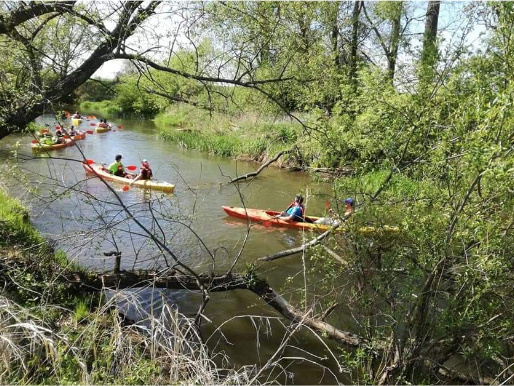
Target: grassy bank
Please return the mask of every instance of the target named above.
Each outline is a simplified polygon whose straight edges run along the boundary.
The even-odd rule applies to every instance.
[[[80,110],[90,111],[94,111],[98,114],[109,116],[120,116],[123,112],[122,108],[113,100],[104,100],[97,102],[85,101],[79,104]]]
[[[182,318],[170,308],[165,308],[162,316],[151,319],[152,330],[141,330],[136,325],[128,324],[119,316],[116,306],[117,302],[130,300],[124,292],[116,293],[108,301],[99,294],[77,291],[77,286],[70,286],[77,268],[69,265],[63,253],[54,253],[53,249],[30,223],[28,211],[19,202],[0,191],[0,274],[2,289],[0,296],[0,383],[5,384],[172,384],[191,383],[210,384],[226,382],[233,384],[244,383],[244,374],[225,372],[226,378],[220,377],[218,369],[209,358],[205,346],[185,336],[185,330],[192,330],[191,322]],[[178,322],[171,332],[169,322],[174,319]]]
[[[278,121],[274,121],[266,117],[251,115],[232,116],[216,113],[211,114],[207,111],[184,105],[173,105],[164,112],[158,114],[154,120],[160,131],[161,138],[179,143],[183,147],[207,152],[223,156],[261,161],[274,155],[280,151],[291,147],[296,141],[300,133],[300,128],[286,119]]]

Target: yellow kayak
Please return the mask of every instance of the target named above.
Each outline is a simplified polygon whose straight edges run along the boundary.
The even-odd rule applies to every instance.
[[[93,174],[102,178],[105,180],[120,183],[128,186],[133,179],[121,177],[113,175],[104,169],[102,165],[93,162],[91,163],[83,163],[83,166],[87,174]],[[174,192],[175,185],[163,181],[149,180],[139,180],[134,182],[131,186],[132,186],[170,193]]]
[[[98,133],[102,133],[107,132],[111,130],[111,127],[107,126],[109,127],[101,127],[97,126],[96,128],[96,132]]]
[[[80,118],[72,118],[71,123],[74,126],[80,126],[81,122],[82,124],[82,119]]]

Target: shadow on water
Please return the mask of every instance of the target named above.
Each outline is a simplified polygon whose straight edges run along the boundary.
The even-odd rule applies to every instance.
[[[247,207],[280,210],[288,206],[295,194],[309,189],[308,212],[322,215],[325,199],[315,195],[331,194],[330,185],[312,181],[306,174],[269,168],[256,180],[239,185],[240,191],[227,183],[227,176],[235,176],[256,170],[259,165],[237,161],[181,148],[174,143],[160,141],[152,121],[122,119],[111,121],[115,125],[122,125],[123,129],[100,134],[92,134],[77,144],[89,159],[110,164],[117,153],[122,154],[124,165],[139,165],[143,158],[150,162],[155,178],[176,184],[174,195],[148,192],[135,188],[123,193],[120,185],[112,185],[124,203],[150,230],[164,239],[169,247],[181,261],[200,271],[206,271],[214,266],[218,273],[230,267],[246,236],[246,222],[230,218],[220,209],[222,205],[241,206],[241,196]],[[165,264],[162,254],[127,217],[116,203],[112,193],[96,178],[87,178],[80,162],[80,154],[77,148],[69,147],[47,154],[31,156],[29,136],[11,135],[0,142],[0,157],[6,159],[19,140],[19,166],[32,187],[37,187],[37,192],[21,189],[19,180],[8,181],[10,191],[22,199],[31,209],[33,222],[46,237],[56,240],[57,246],[68,254],[69,258],[86,267],[100,271],[113,269],[113,257],[104,257],[103,252],[119,249],[122,253],[122,269],[159,268]],[[209,337],[209,346],[214,350],[225,351],[235,365],[264,364],[280,344],[284,330],[290,323],[254,295],[245,291],[233,291],[224,293],[212,293],[205,314],[213,323],[203,323],[202,336]],[[316,335],[308,331],[301,331],[293,337],[284,353],[290,359],[280,363],[287,369],[288,379],[279,379],[283,383],[313,384],[337,382],[331,373],[308,362],[294,359],[302,356],[322,364],[337,374],[337,368]],[[296,246],[313,236],[297,230],[253,226],[235,271],[242,271],[259,257]],[[187,316],[195,315],[199,302],[199,295],[190,291],[154,291],[148,289],[137,293],[143,305],[160,309],[163,299],[178,306],[181,312]],[[298,275],[303,269],[300,257],[290,257],[263,266],[260,270],[274,288],[283,288],[287,277]],[[36,123],[54,125],[53,116],[41,116]],[[148,210],[150,201],[159,223],[159,227],[152,219]],[[80,130],[92,130],[91,121],[83,120]],[[270,317],[262,322],[250,315]],[[348,381],[347,377],[338,375],[340,381]]]

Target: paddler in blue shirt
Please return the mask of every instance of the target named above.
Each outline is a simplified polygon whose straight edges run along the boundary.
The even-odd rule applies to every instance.
[[[290,204],[288,208],[275,217],[285,221],[290,221],[303,222],[305,221],[304,216],[305,212],[305,208],[303,204],[303,196],[298,194],[295,197],[294,201]]]

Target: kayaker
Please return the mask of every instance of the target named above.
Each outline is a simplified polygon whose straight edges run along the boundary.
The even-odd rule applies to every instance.
[[[80,119],[82,118],[78,111],[76,111],[74,115],[73,114],[72,119]]]
[[[292,221],[303,222],[304,220],[305,208],[303,204],[303,196],[298,194],[295,197],[294,201],[290,204],[288,208],[275,217],[279,218],[285,221]]]
[[[121,177],[126,177],[127,175],[121,162],[122,156],[123,155],[119,154],[115,156],[115,162],[111,163],[108,168],[108,171],[112,174]]]
[[[329,216],[320,218],[314,222],[317,224],[330,225],[334,225],[338,224],[340,220],[345,221],[354,213],[355,200],[350,197],[344,200],[345,208],[345,212],[341,218],[339,219],[336,218],[337,216],[335,212],[331,209],[329,209]]]
[[[149,164],[147,160],[145,158],[142,162],[140,169],[140,173],[135,177],[133,181],[131,181],[129,185],[131,185],[138,180],[151,180],[153,176],[153,174]]]
[[[70,128],[69,133],[70,136],[74,136],[77,135],[77,132],[75,132],[73,124]]]

